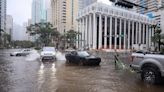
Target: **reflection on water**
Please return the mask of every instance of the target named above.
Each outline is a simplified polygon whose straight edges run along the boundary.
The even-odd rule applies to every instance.
[[[39,70],[38,71],[38,90],[44,92],[52,92],[49,90],[55,90],[57,85],[56,70],[57,72],[56,67],[56,62],[43,62],[45,63],[39,62],[41,63],[40,66]]]
[[[11,86],[11,81],[9,79],[10,74],[12,71],[11,67],[10,66],[11,63],[7,60],[9,59],[5,59],[0,56],[0,92],[8,92],[10,90]],[[2,54],[1,51],[0,54]],[[4,55],[3,56],[4,58]]]
[[[59,54],[60,58],[61,59],[54,62],[49,62],[43,63],[38,60],[27,60],[27,57],[10,57],[6,54],[4,57],[0,56],[0,92],[164,92],[164,85],[149,85],[145,84],[140,80],[140,76],[134,72],[132,72],[124,70],[116,70],[114,64],[113,59],[107,57],[102,59],[100,66],[96,67],[79,66],[65,65],[64,56],[61,56],[65,54]]]
[[[53,63],[51,68],[53,76],[56,72],[56,70],[55,63]]]
[[[40,68],[38,73],[40,74],[38,75],[43,75],[44,71],[44,65],[45,64],[41,63]]]

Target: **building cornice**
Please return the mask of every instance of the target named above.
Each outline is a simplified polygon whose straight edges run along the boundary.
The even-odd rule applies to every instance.
[[[85,16],[93,13],[105,15],[109,16],[113,16],[121,18],[130,20],[135,21],[146,23],[151,24],[156,24],[155,20],[152,19],[145,15],[130,11],[126,10],[127,9],[122,9],[122,8],[111,5],[107,5],[99,2],[95,2],[97,3],[94,3],[90,5],[83,9],[84,10],[79,11],[77,19],[79,19]]]

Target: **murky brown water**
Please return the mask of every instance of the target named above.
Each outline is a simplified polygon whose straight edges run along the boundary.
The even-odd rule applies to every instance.
[[[0,92],[164,92],[164,85],[152,85],[144,84],[140,79],[139,75],[135,73],[125,70],[116,70],[112,59],[108,58],[102,59],[100,66],[94,67],[72,66],[74,65],[65,65],[65,61],[58,61],[54,63],[43,63],[38,60],[28,60],[27,57],[10,57],[8,53],[12,51],[13,50],[6,50],[2,51],[1,49],[0,54]]]

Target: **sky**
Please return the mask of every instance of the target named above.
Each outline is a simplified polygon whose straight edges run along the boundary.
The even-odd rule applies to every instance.
[[[8,15],[12,15],[14,22],[15,23],[21,25],[23,25],[23,23],[29,21],[27,20],[31,18],[31,10],[32,0],[7,0],[7,13]]]
[[[21,25],[23,25],[23,23],[29,21],[27,20],[31,18],[31,10],[32,0],[7,0],[7,14],[12,15],[14,22],[15,23]],[[109,2],[109,0],[99,0],[97,1],[102,2],[108,4]],[[49,3],[50,1],[51,0],[47,0],[45,1]]]

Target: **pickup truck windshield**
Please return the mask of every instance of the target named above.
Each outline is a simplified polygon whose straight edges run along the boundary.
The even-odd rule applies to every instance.
[[[53,47],[45,47],[44,46],[43,51],[55,51],[55,48]]]

